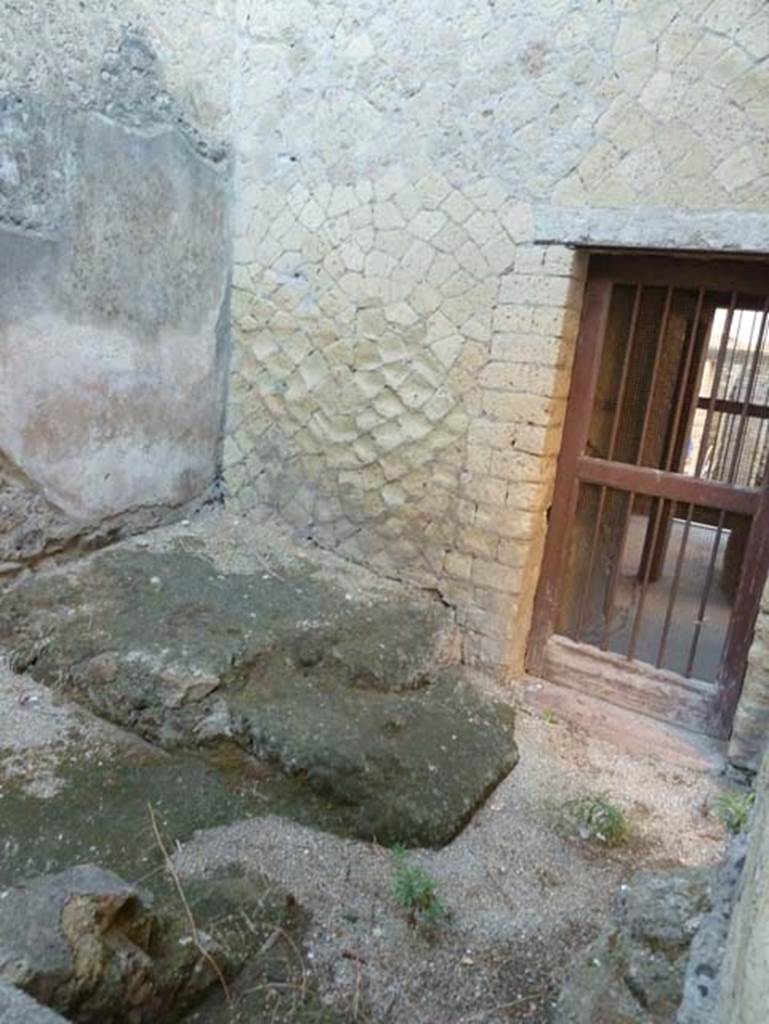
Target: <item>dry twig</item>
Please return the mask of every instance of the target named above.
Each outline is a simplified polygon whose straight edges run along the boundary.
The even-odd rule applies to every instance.
[[[200,954],[213,969],[222,987],[230,1011],[234,1011],[234,1005],[230,990],[221,968],[211,953],[201,943],[196,923],[190,906],[183,889],[179,876],[164,844],[161,836],[152,804],[148,802],[148,810],[155,839],[164,859],[166,867],[173,881],[186,915],[191,936],[194,945]]]
[[[547,989],[539,989],[524,994],[511,1001],[489,1007],[483,1010],[461,1018],[461,1024],[473,1024],[473,1022],[481,1022],[485,1020],[490,1016],[504,1010],[512,1009],[527,1001],[543,996],[547,991]]]

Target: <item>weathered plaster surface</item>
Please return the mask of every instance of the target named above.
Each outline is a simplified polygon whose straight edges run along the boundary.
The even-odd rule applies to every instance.
[[[435,589],[458,611],[468,659],[518,672],[522,665],[560,439],[586,261],[569,246],[610,245],[769,252],[769,18],[763,0],[541,0],[451,0],[447,2],[263,0],[108,0],[99,6],[74,0],[18,0],[0,19],[1,112],[11,131],[0,153],[0,219],[26,249],[13,288],[26,291],[4,390],[9,437],[0,439],[9,468],[0,495],[7,536],[18,536],[19,492],[45,511],[40,538],[145,502],[175,503],[200,490],[216,471],[220,404],[216,404],[227,339],[226,272],[227,142],[232,146],[233,346],[223,463],[232,505],[279,518],[318,543],[379,570]],[[36,429],[55,378],[67,414],[49,437]],[[11,381],[35,377],[19,352],[43,353],[55,356],[27,393]]]
[[[209,109],[170,92],[148,18],[142,23],[142,9],[107,3],[97,11],[75,3],[19,4],[3,13],[0,35],[4,35],[0,121],[0,558],[8,567],[64,545],[74,536],[132,520],[138,525],[156,521],[163,511],[206,495],[217,473],[229,342],[229,163],[213,116],[223,81],[230,87],[227,72],[211,75],[212,101]],[[193,21],[189,20],[182,47],[191,50]],[[166,15],[167,32],[180,20]],[[176,84],[184,77],[169,61]],[[191,67],[195,52],[185,53]]]
[[[762,598],[753,639],[749,654],[747,670],[741,699],[736,712],[732,736],[729,747],[729,758],[736,763],[757,771],[764,753],[769,754],[769,584],[766,585]]]
[[[520,670],[554,474],[585,266],[563,243],[769,249],[769,107],[765,58],[769,52],[769,17],[761,0],[644,0],[524,3],[508,0],[433,3],[256,3],[238,3],[239,79],[236,104],[235,339],[225,456],[228,487],[241,506],[276,515],[321,544],[379,569],[438,589],[464,624],[468,659]]]
[[[758,1024],[766,1019],[766,1012],[769,1005],[769,757],[766,757],[756,783],[756,805],[753,813],[746,859],[735,909],[731,920],[726,953],[722,967],[720,984],[721,1004],[718,1020],[721,1024]]]

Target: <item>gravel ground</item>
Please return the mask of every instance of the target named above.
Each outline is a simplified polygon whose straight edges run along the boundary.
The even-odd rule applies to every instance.
[[[723,829],[706,813],[707,802],[719,783],[705,774],[667,767],[649,758],[629,756],[566,725],[551,724],[522,713],[517,727],[522,761],[455,842],[440,851],[415,851],[408,859],[433,875],[448,916],[438,929],[412,929],[392,897],[393,864],[390,852],[368,844],[341,840],[275,817],[249,821],[198,834],[175,858],[181,877],[197,877],[224,865],[240,865],[263,872],[287,888],[313,916],[305,954],[324,1001],[352,1020],[406,1024],[453,1024],[549,1021],[560,979],[575,950],[588,942],[609,912],[617,886],[638,867],[714,863],[723,850]],[[596,849],[569,835],[562,822],[562,802],[584,792],[605,792],[627,811],[634,833],[625,850]]]
[[[457,839],[442,850],[410,852],[409,861],[421,865],[435,878],[447,915],[438,928],[412,928],[392,896],[393,862],[389,851],[304,828],[287,819],[266,816],[199,832],[175,854],[182,879],[206,874],[223,865],[239,864],[263,873],[291,892],[312,917],[305,948],[297,954],[314,977],[322,1003],[337,1009],[345,1020],[401,1024],[548,1023],[560,976],[578,948],[588,942],[609,912],[617,886],[638,867],[713,863],[723,850],[723,829],[707,812],[708,800],[722,785],[715,776],[624,751],[567,723],[520,712],[516,731],[522,760]],[[17,760],[31,793],[56,798],[56,762],[66,749],[96,764],[106,751],[138,742],[24,677],[10,672],[10,654],[0,661],[0,747],[7,777]],[[213,558],[223,571],[277,572],[294,559],[311,558],[345,581],[351,600],[375,600],[377,593],[397,586],[320,552],[288,545],[285,534],[212,510],[188,522],[125,542],[127,546],[156,549],[181,546]],[[625,810],[632,824],[631,842],[617,851],[595,848],[568,834],[560,812],[566,799],[590,792],[605,793]]]
[[[71,701],[63,700],[49,688],[34,681],[29,675],[12,672],[13,652],[0,650],[0,800],[4,785],[13,784],[32,796],[43,798],[53,797],[64,785],[58,770],[61,760],[75,751],[80,762],[97,764],[119,750],[147,750],[142,740],[98,718]],[[0,834],[2,830],[2,804],[0,804]]]

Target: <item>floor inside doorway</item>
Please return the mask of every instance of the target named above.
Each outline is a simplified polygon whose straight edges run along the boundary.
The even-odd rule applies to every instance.
[[[715,680],[731,612],[731,601],[721,584],[725,552],[730,530],[723,529],[719,538],[716,526],[692,522],[689,528],[685,555],[665,650],[663,668],[698,679]],[[668,612],[678,557],[686,525],[685,519],[674,519],[663,568],[659,578],[648,583],[635,655],[642,662],[655,664]],[[623,607],[622,623],[619,616],[609,642],[609,650],[622,655],[629,650],[634,619],[642,587],[639,577],[639,567],[648,520],[645,516],[634,515],[630,525],[617,592],[617,603]],[[687,670],[702,598],[707,593],[691,671]]]
[[[662,571],[658,579],[649,581],[643,600],[643,609],[635,643],[634,658],[653,665],[657,664],[666,618],[670,615],[661,667],[679,674],[707,681],[715,680],[723,648],[731,612],[731,599],[723,587],[724,557],[730,531],[724,528],[720,534],[713,525],[691,522],[686,540],[685,553],[676,584],[677,562],[686,525],[685,520],[676,518],[672,523]],[[614,611],[608,645],[609,651],[625,655],[630,648],[636,614],[643,589],[643,581],[639,577],[639,568],[649,520],[645,515],[633,514],[629,526],[613,601]],[[590,643],[601,643],[597,632],[593,635],[586,633],[583,639]],[[696,628],[701,616],[703,595],[706,597],[700,630]],[[696,647],[690,670],[689,664],[696,635]],[[671,604],[671,594],[675,585],[675,598]]]

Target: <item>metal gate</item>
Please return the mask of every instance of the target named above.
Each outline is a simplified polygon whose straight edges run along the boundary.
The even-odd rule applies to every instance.
[[[752,262],[596,255],[591,259],[556,484],[530,640],[528,668],[536,674],[712,736],[727,737],[740,690],[761,593],[769,565],[769,331],[769,265]]]

